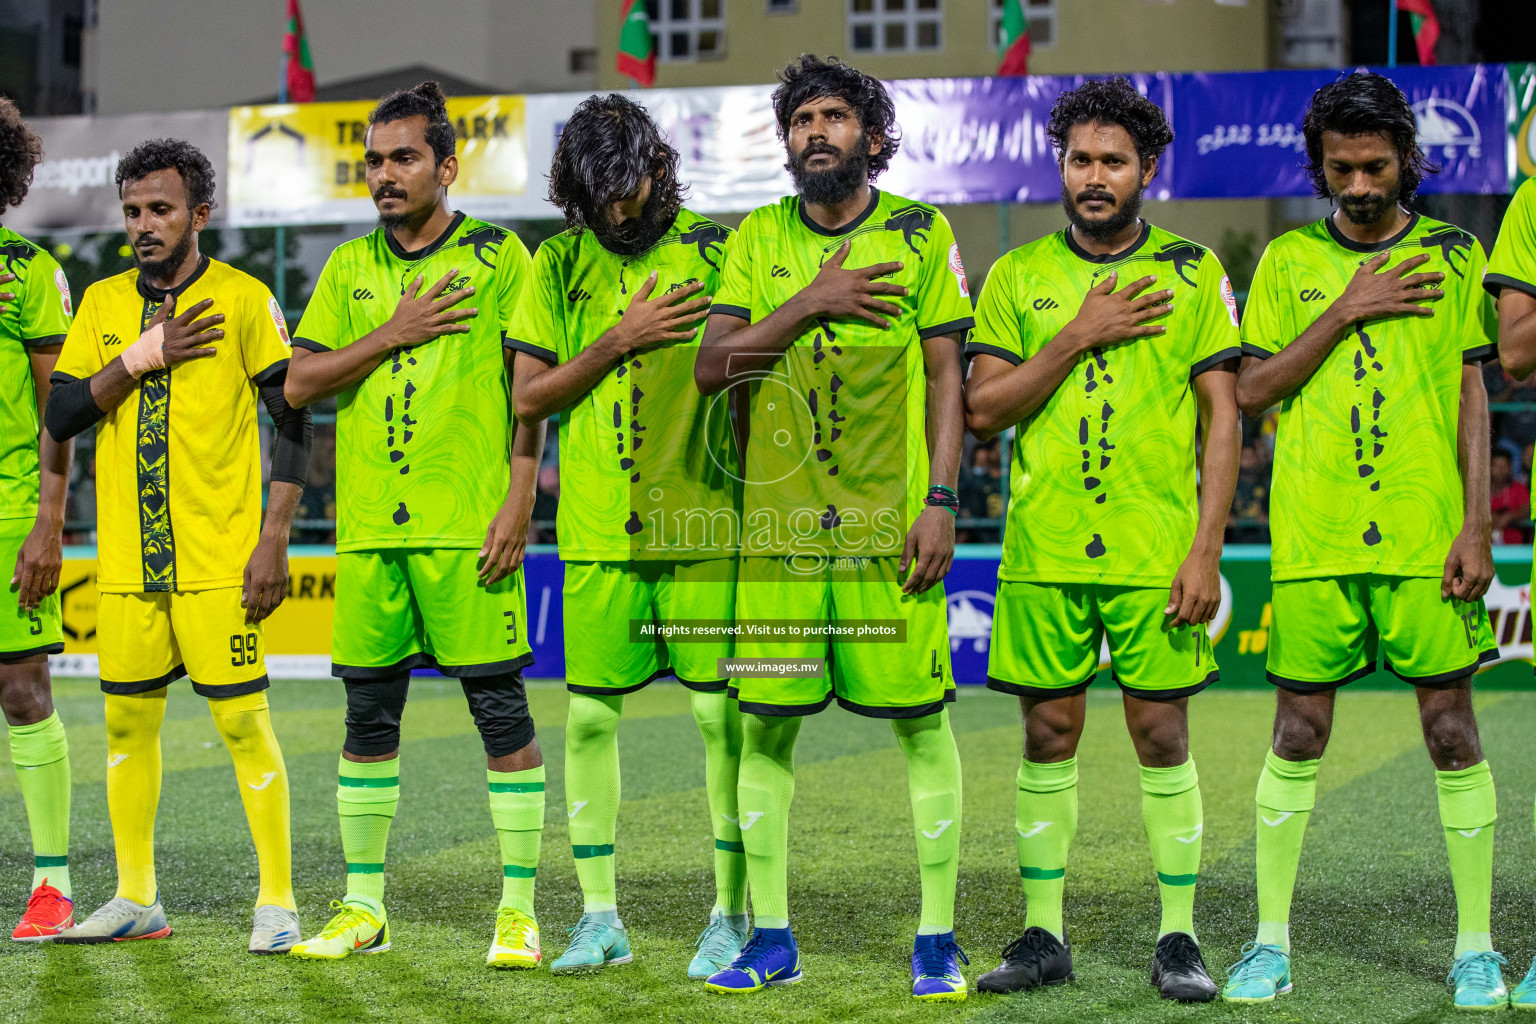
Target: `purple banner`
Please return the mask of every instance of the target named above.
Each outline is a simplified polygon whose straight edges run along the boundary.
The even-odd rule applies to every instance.
[[[1171,76],[1171,118],[1175,131],[1172,191],[1176,199],[1308,196],[1313,192],[1304,167],[1306,157],[1301,122],[1313,92],[1341,74],[1336,69],[1290,71],[1180,74]],[[1422,149],[1443,171],[1426,179],[1420,190],[1427,193],[1494,193],[1508,190],[1508,176],[1505,153],[1507,76],[1503,65],[1469,65],[1465,66],[1376,69],[1401,87],[1414,107]]]

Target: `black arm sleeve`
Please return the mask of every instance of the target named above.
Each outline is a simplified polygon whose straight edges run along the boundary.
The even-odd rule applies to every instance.
[[[292,483],[302,488],[306,485],[313,431],[310,408],[295,409],[286,402],[283,387],[286,377],[286,365],[281,372],[264,374],[258,383],[261,398],[276,427],[271,459],[270,481]]]
[[[97,404],[92,395],[89,378],[79,379],[57,371],[50,376],[51,387],[44,417],[46,428],[56,442],[62,443],[89,429],[106,415]]]

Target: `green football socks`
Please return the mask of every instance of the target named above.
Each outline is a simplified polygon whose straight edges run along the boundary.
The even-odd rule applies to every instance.
[[[1459,771],[1436,771],[1439,812],[1444,832],[1457,907],[1456,958],[1468,952],[1492,951],[1490,922],[1493,860],[1494,826],[1497,816],[1494,784],[1488,763],[1484,761]]]
[[[352,762],[343,757],[339,763],[338,807],[343,847],[347,868],[347,901],[363,901],[381,912],[385,887],[384,866],[388,835],[399,801],[399,758],[377,762]]]
[[[1282,759],[1271,750],[1267,754],[1256,792],[1256,874],[1259,921],[1256,942],[1278,946],[1289,952],[1289,915],[1305,830],[1315,803],[1316,783],[1319,760],[1289,761]]]
[[[716,692],[689,691],[692,711],[705,745],[705,779],[714,845],[714,868],[716,888],[715,911],[729,918],[745,915],[747,894],[746,862],[737,804],[737,788],[742,748],[742,721],[738,703],[721,690]]]
[[[40,722],[29,725],[9,727],[11,754],[30,827],[34,853],[33,890],[46,881],[68,898],[72,898],[68,859],[71,782],[68,741],[58,713],[54,712]]]
[[[756,928],[775,929],[788,928],[787,869],[787,822],[794,789],[793,748],[803,720],[799,717],[782,717],[743,714],[743,747],[738,792],[741,828]]]
[[[565,742],[565,789],[569,836],[586,914],[615,915],[609,923],[617,924],[614,836],[621,792],[617,732],[623,706],[623,696],[596,696],[574,693],[570,695]]]
[[[486,770],[492,819],[498,835],[503,871],[503,889],[499,909],[512,908],[534,919],[534,888],[545,810],[545,768],[541,766],[518,772],[501,772]]]
[[[1025,928],[1040,927],[1064,941],[1063,902],[1064,878],[1068,852],[1077,827],[1078,813],[1077,786],[1077,762],[1075,757],[1060,762],[1037,763],[1022,759],[1017,778],[1016,820],[1017,848],[1023,892],[1026,900]]]
[[[1195,763],[1192,758],[1180,765],[1166,768],[1141,766],[1140,773],[1144,829],[1149,841],[1161,899],[1161,918],[1159,938],[1178,931],[1194,937],[1193,909],[1201,855],[1203,828],[1203,810]]]
[[[961,772],[958,752],[946,709],[938,713],[914,719],[896,719],[891,722],[908,766],[909,790],[913,811],[921,884],[921,916],[918,931],[919,936],[953,932],[955,894],[958,871],[961,816]]]

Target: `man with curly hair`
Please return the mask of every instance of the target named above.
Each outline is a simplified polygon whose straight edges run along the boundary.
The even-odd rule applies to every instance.
[[[516,410],[525,424],[560,415],[563,496],[558,510],[566,622],[585,624],[567,633],[566,802],[573,856],[584,896],[584,912],[563,955],[551,965],[556,973],[594,970],[632,957],[616,903],[615,836],[620,790],[617,732],[625,696],[668,674],[685,686],[703,742],[717,896],[687,975],[704,979],[732,963],[746,939],[746,863],[735,798],[741,742],[740,713],[718,664],[733,651],[728,634],[705,642],[632,634],[632,623],[664,625],[669,619],[731,621],[734,602],[739,462],[726,404],[702,398],[694,384],[694,359],[708,302],[717,286],[729,230],[682,207],[677,153],[643,107],[622,95],[593,96],[577,107],[563,129],[550,172],[550,200],[565,212],[569,230],[542,243],[534,260],[531,285],[508,331],[506,344],[517,351],[513,379]]]
[[[1231,288],[1214,252],[1143,221],[1140,202],[1173,135],[1162,110],[1122,78],[1089,82],[1057,99],[1046,130],[1058,154],[1067,227],[1004,255],[988,276],[967,353],[972,357],[966,392],[968,426],[983,440],[1015,427],[1012,488],[998,586],[987,686],[1019,699],[1024,725],[1024,753],[1017,779],[1017,849],[1026,904],[1025,931],[1004,951],[1004,963],[978,980],[981,991],[1011,992],[1072,979],[1072,956],[1063,917],[1064,873],[1077,819],[1077,746],[1086,722],[1087,695],[1107,640],[1127,726],[1141,766],[1142,818],[1158,880],[1163,911],[1150,976],[1164,998],[1206,1002],[1217,995],[1195,940],[1193,910],[1204,820],[1197,774],[1189,749],[1187,701],[1219,678],[1206,628],[1221,601],[1219,559],[1238,468],[1241,429],[1235,396],[1239,328]]]
[[[1357,71],[1316,91],[1303,122],[1312,185],[1337,208],[1323,220],[1287,233],[1269,243],[1257,268],[1242,327],[1243,363],[1237,389],[1239,405],[1252,417],[1281,404],[1271,500],[1273,607],[1267,674],[1278,695],[1271,746],[1256,791],[1258,931],[1223,988],[1228,1002],[1266,1002],[1291,989],[1289,913],[1307,820],[1314,806],[1319,764],[1330,736],[1337,691],[1374,671],[1379,650],[1386,669],[1414,688],[1435,779],[1458,916],[1450,978],[1457,1009],[1497,1009],[1508,1001],[1489,927],[1496,795],[1473,711],[1472,675],[1498,652],[1482,599],[1494,576],[1490,545],[1489,414],[1481,364],[1496,357],[1497,326],[1491,297],[1483,289],[1484,251],[1473,234],[1414,212],[1410,206],[1429,166],[1417,144],[1414,113],[1404,93],[1383,76]]]
[[[8,726],[11,753],[32,833],[34,856],[32,895],[11,937],[19,941],[47,941],[74,924],[68,856],[71,775],[66,733],[52,702],[48,655],[63,650],[60,599],[56,591],[62,563],[61,538],[72,442],[57,443],[41,426],[41,413],[47,402],[51,374],[73,317],[68,282],[52,255],[8,228],[0,226],[0,445],[0,567],[11,567],[9,609],[0,609],[0,705]],[[0,215],[24,200],[43,146],[10,100],[0,96]]]
[[[53,375],[45,427],[61,442],[95,426],[99,514],[97,636],[108,745],[106,789],[118,867],[117,895],[58,941],[85,944],[161,938],[171,934],[159,895],[152,840],[161,783],[160,729],[166,713],[168,685],[184,677],[208,701],[213,720],[231,755],[261,874],[249,952],[284,953],[300,936],[292,889],[288,779],[270,718],[261,623],[286,596],[288,530],[307,474],[310,417],[287,406],[282,390],[291,352],[282,311],[264,284],[198,250],[214,201],[214,172],[206,156],[185,140],[157,139],[138,144],[118,164],[116,179],[136,267],[88,287]],[[269,501],[263,515],[258,396],[275,422]]]
[[[772,102],[797,193],[749,214],[731,241],[696,366],[696,381],[706,395],[747,384],[744,528],[736,601],[739,635],[730,692],[740,700],[745,732],[737,802],[757,928],[736,962],[707,981],[709,991],[736,994],[799,981],[799,954],[788,918],[787,841],[795,743],[803,718],[837,702],[857,714],[890,721],[906,761],[923,900],[911,962],[913,998],[955,1002],[968,994],[953,926],[961,799],[960,764],[945,704],[954,697],[943,587],[955,544],[956,485],[964,430],[959,345],[974,321],[964,271],[950,225],[936,208],[873,188],[900,144],[893,103],[880,81],[834,59],[803,56],[781,71]]]

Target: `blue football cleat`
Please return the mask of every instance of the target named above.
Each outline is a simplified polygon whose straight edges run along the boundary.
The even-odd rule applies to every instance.
[[[750,941],[729,967],[711,976],[704,985],[707,991],[725,994],[739,994],[759,991],[767,987],[797,984],[803,976],[799,968],[798,950],[790,928],[772,929],[757,928]]]
[[[929,1001],[963,1001],[968,995],[967,984],[961,972],[960,963],[969,963],[968,958],[956,943],[953,931],[941,934],[916,936],[911,962],[912,972],[912,995],[914,999]]]

